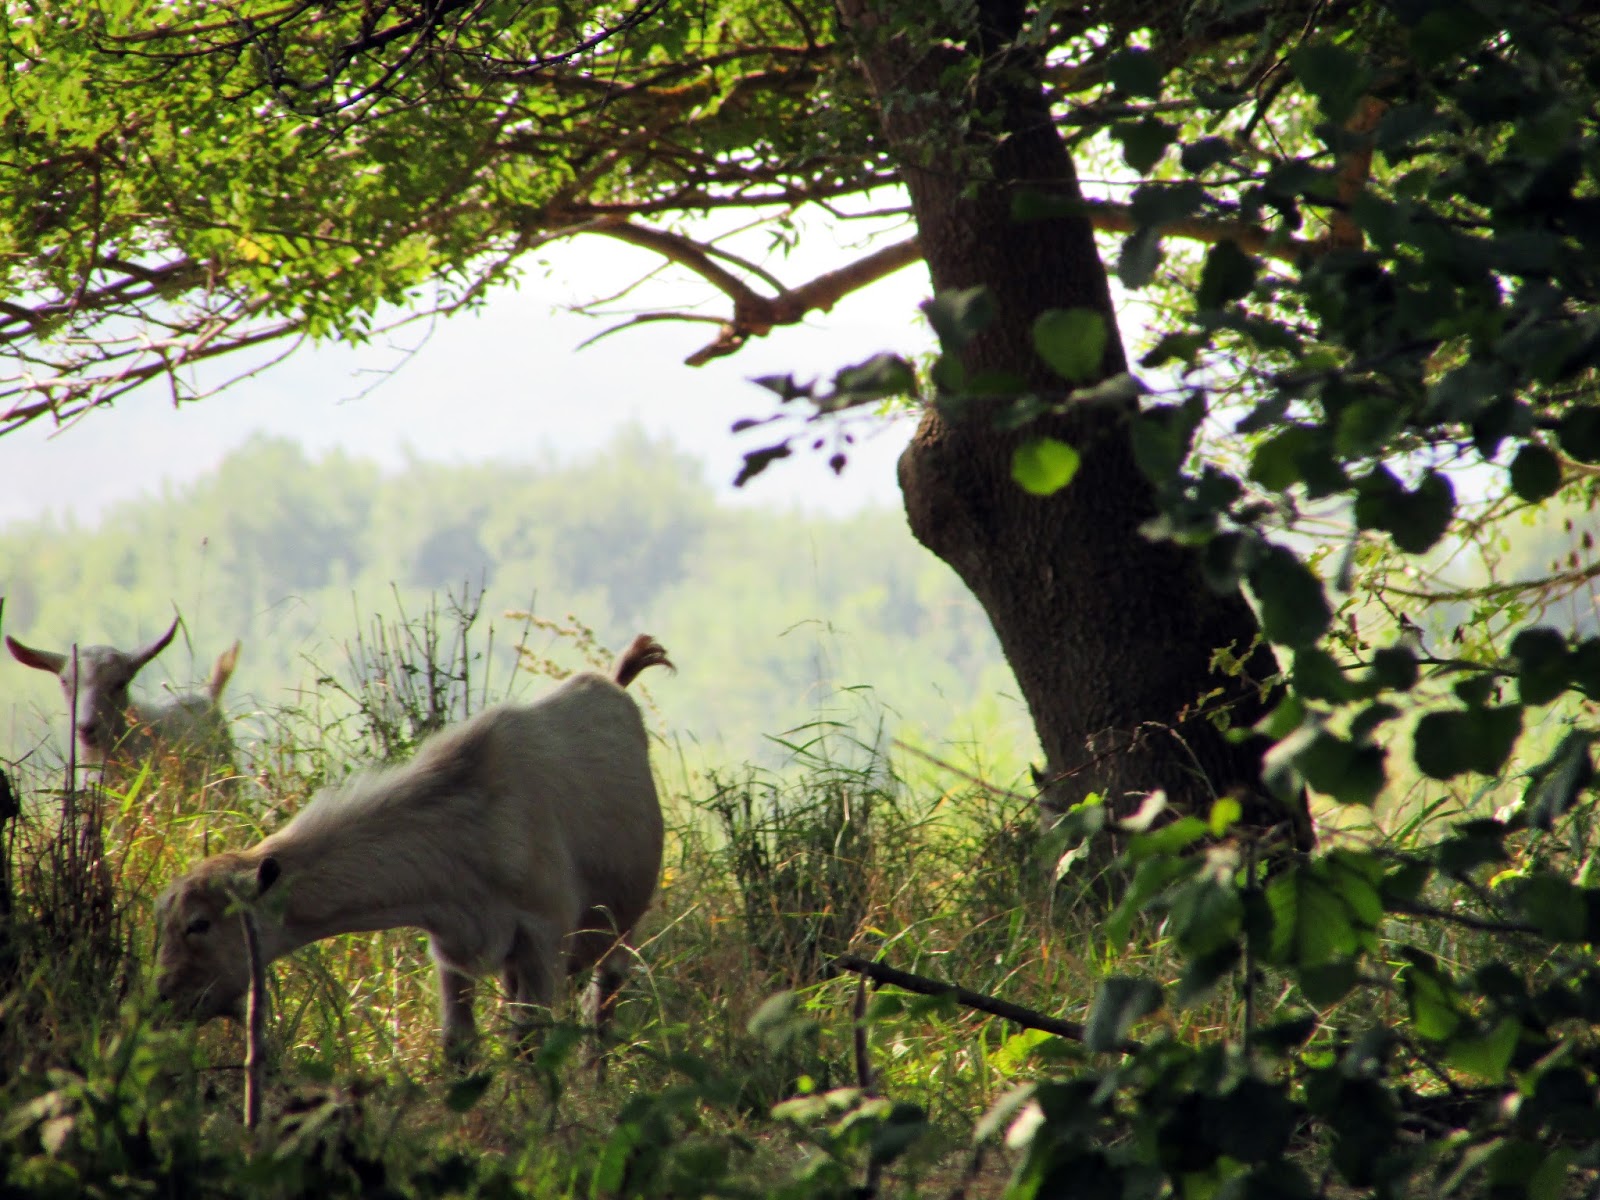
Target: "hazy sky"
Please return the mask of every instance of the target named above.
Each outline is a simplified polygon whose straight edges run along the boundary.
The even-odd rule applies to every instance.
[[[549,255],[549,275],[532,263],[518,291],[499,290],[483,313],[405,329],[381,345],[305,347],[289,360],[208,400],[174,409],[164,384],[152,385],[59,431],[39,422],[0,438],[0,525],[54,511],[90,523],[106,506],[188,480],[213,469],[228,452],[258,432],[294,436],[315,453],[336,446],[396,467],[411,455],[450,462],[580,456],[602,445],[629,421],[670,437],[707,460],[709,478],[724,486],[737,471],[743,452],[764,444],[765,429],[732,436],[732,421],[773,411],[776,397],[748,382],[753,376],[792,372],[804,380],[885,350],[920,354],[931,341],[915,307],[930,291],[925,270],[915,265],[807,323],[749,343],[740,353],[697,369],[681,360],[712,338],[713,325],[659,322],[615,333],[580,352],[578,344],[607,328],[608,322],[559,311],[561,305],[609,294],[660,265],[654,255],[593,235],[556,248]],[[875,424],[876,434],[856,449],[842,479],[825,468],[826,452],[780,462],[745,488],[740,501],[844,510],[870,503],[898,504],[893,463],[912,426],[905,420]],[[724,314],[728,303],[708,287],[681,277],[627,303],[636,308],[668,307]],[[809,240],[803,262],[766,264],[792,286],[858,253],[823,244],[826,234]]]

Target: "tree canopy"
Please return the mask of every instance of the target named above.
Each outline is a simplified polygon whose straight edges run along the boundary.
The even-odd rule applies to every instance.
[[[1085,414],[1104,408],[1146,482],[1115,503],[1145,534],[1184,547],[1219,594],[1249,586],[1267,639],[1293,652],[1290,759],[1323,792],[1369,800],[1382,785],[1372,735],[1399,710],[1377,696],[1414,680],[1413,652],[1332,620],[1402,556],[1426,556],[1464,518],[1463,529],[1587,484],[1600,453],[1600,417],[1589,403],[1596,356],[1595,19],[1563,4],[1232,5],[1208,16],[1128,3],[1063,9],[987,3],[936,13],[914,6],[743,1],[708,6],[385,3],[353,7],[261,0],[148,7],[102,1],[8,5],[3,22],[6,195],[0,225],[7,290],[0,342],[11,365],[3,426],[75,415],[160,377],[183,397],[196,362],[309,337],[363,338],[394,311],[474,305],[540,243],[588,232],[647,246],[725,291],[731,304],[703,361],[950,242],[958,206],[991,190],[990,225],[1121,231],[1110,252],[1122,287],[1150,296],[1163,333],[1140,359],[1150,384],[1123,377],[1120,338],[1086,261],[1079,302],[1014,305],[975,269],[1028,273],[1028,263],[936,266],[931,319],[947,350],[928,378],[891,356],[841,374],[830,389],[771,380],[778,395],[834,408],[914,392],[941,418],[977,406],[997,428],[1024,431],[1006,446],[1006,467],[1025,490],[1045,495],[1105,487],[1080,461],[1108,436]],[[833,207],[908,180],[917,232],[823,278],[792,283],[691,235],[690,216],[750,208],[780,223],[801,206]],[[1526,668],[1535,705],[1587,680],[1588,650],[1532,632],[1420,728],[1418,754],[1437,775],[1498,768],[1524,718],[1493,683]],[[1283,531],[1343,500],[1355,523],[1322,580]],[[1509,637],[1539,599],[1593,577],[1586,560],[1543,577],[1485,588]],[[1039,166],[1058,143],[1085,165],[1114,168],[1116,186],[1095,197]],[[972,353],[1019,326],[1034,365],[973,364]],[[1251,622],[1236,615],[1199,627],[1241,656]],[[1051,141],[1010,162],[1030,113],[1049,119]],[[1384,595],[1389,609],[1450,597],[1422,583]],[[1363,718],[1343,733],[1328,732],[1325,707],[1359,702]],[[788,435],[752,455],[752,471],[789,451]],[[996,600],[965,573],[1008,638]],[[1365,683],[1349,683],[1350,662],[1371,663]],[[962,551],[929,543],[959,570]]]

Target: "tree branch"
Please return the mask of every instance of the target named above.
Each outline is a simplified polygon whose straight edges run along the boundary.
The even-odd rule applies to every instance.
[[[1565,585],[1575,586],[1600,577],[1600,561],[1585,566],[1537,578],[1506,583],[1491,583],[1474,587],[1435,591],[1425,591],[1401,587],[1385,583],[1382,590],[1387,593],[1430,602],[1462,602],[1526,592],[1536,592]]]
[[[1364,241],[1363,233],[1350,214],[1370,176],[1373,147],[1372,133],[1388,107],[1386,102],[1369,95],[1362,98],[1344,127],[1344,132],[1352,143],[1344,152],[1337,176],[1336,207],[1332,213],[1325,243],[1330,248],[1360,248]]]
[[[1039,1030],[1082,1043],[1086,1035],[1085,1027],[1078,1023],[1054,1017],[955,985],[907,972],[853,955],[845,954],[833,958],[835,967],[920,994],[934,996],[952,995],[962,1006],[1003,1018],[1025,1027]],[[1129,1040],[1117,1047],[1120,1053],[1135,1053],[1142,1049],[1141,1043]]]
[[[213,299],[227,283],[226,266],[185,257],[152,266],[109,255],[100,257],[95,270],[116,276],[79,294],[30,306],[0,301],[0,346],[9,345],[13,362],[38,362],[49,374],[20,373],[0,395],[1,435],[44,415],[68,420],[158,377],[172,377],[177,368],[301,333],[303,321],[293,317],[248,332],[230,333],[230,327],[255,313],[237,297],[165,319],[143,313],[144,320],[164,327],[173,336],[158,342],[147,338],[122,349],[76,332],[74,345],[91,347],[56,359],[31,356],[24,347],[31,340],[46,341],[49,329],[63,319],[106,320],[128,314],[151,296],[203,289]],[[691,237],[637,223],[632,216],[662,206],[681,207],[681,195],[668,204],[575,205],[560,211],[546,209],[520,221],[520,248],[584,233],[597,233],[649,250],[701,277],[730,299],[733,312],[722,318],[686,313],[683,318],[718,323],[717,338],[684,359],[694,367],[737,352],[750,338],[764,336],[777,327],[799,324],[812,312],[828,312],[843,298],[919,260],[922,253],[918,238],[904,238],[790,289],[755,267]],[[1247,251],[1284,260],[1328,247],[1276,234],[1241,221],[1193,218],[1163,226],[1163,234],[1208,242],[1233,240]],[[1138,227],[1129,206],[1103,201],[1085,203],[1086,214],[1098,232],[1131,232]],[[117,367],[93,377],[85,371],[150,354],[158,360]],[[673,314],[653,313],[629,323],[673,319]],[[728,204],[751,205],[750,197],[723,198]],[[757,275],[764,291],[746,280],[745,275]],[[551,230],[553,217],[572,222]]]
[[[1537,926],[1526,922],[1501,921],[1442,909],[1420,902],[1390,901],[1390,910],[1399,914],[1443,921],[1480,932],[1508,934],[1537,934],[1541,932]]]
[[[610,213],[548,236],[563,237],[582,232],[601,234],[653,251],[702,277],[734,302],[717,338],[684,360],[693,367],[737,352],[750,338],[765,336],[775,327],[799,324],[812,312],[827,312],[844,297],[922,258],[921,242],[913,237],[885,246],[842,268],[826,272],[797,287],[780,289],[775,295],[764,295],[716,260],[721,252],[684,235],[640,225],[619,214]],[[1320,244],[1275,234],[1247,222],[1192,218],[1162,226],[1162,233],[1207,242],[1231,240],[1248,252],[1285,261],[1326,248]],[[1131,233],[1139,227],[1128,205],[1088,200],[1085,208],[1096,231]]]

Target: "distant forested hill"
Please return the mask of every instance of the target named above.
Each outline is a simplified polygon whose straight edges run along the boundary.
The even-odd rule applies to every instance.
[[[763,757],[765,738],[826,714],[871,728],[881,712],[893,731],[931,742],[975,743],[981,758],[1020,761],[1032,739],[1012,681],[982,613],[950,572],[912,540],[897,510],[834,518],[721,505],[694,457],[634,430],[588,461],[444,466],[419,461],[397,474],[337,452],[315,460],[290,441],[258,439],[227,458],[215,473],[188,487],[117,508],[92,528],[51,519],[0,529],[0,583],[6,632],[46,648],[106,641],[126,648],[152,636],[181,611],[189,641],[175,643],[141,679],[145,689],[203,678],[214,655],[237,637],[245,641],[241,666],[227,697],[231,712],[260,720],[326,675],[347,669],[347,646],[376,619],[421,612],[431,596],[485,587],[481,636],[494,618],[496,691],[508,686],[520,624],[501,615],[511,608],[562,621],[569,612],[615,649],[642,628],[658,636],[678,662],[666,727],[735,761]],[[62,725],[54,682],[5,658],[0,661],[0,753],[10,758]],[[562,659],[560,640],[535,629],[530,648]],[[527,676],[514,687],[526,694],[544,685]]]

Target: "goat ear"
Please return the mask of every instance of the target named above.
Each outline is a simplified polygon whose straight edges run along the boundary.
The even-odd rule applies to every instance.
[[[267,856],[260,861],[257,870],[257,895],[259,896],[267,892],[279,878],[281,874],[281,867],[275,857]]]
[[[4,639],[7,647],[11,654],[19,663],[37,669],[48,671],[59,676],[67,664],[66,655],[34,649],[21,643],[8,635]]]
[[[166,647],[173,639],[177,631],[180,618],[175,617],[173,622],[165,634],[132,656],[135,670],[142,668]]]
[[[212,676],[208,689],[208,693],[213,701],[218,701],[237,664],[241,648],[241,642],[236,640],[230,649],[220,654],[214,665]]]

